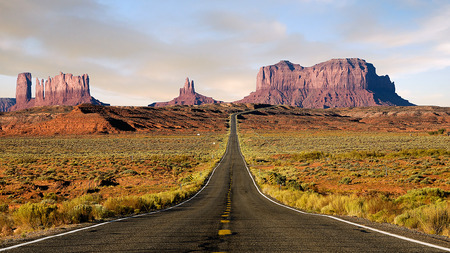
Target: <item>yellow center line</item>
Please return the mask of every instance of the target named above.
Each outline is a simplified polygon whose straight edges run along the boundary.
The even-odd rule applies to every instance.
[[[219,230],[218,234],[221,235],[230,235],[231,233],[232,232],[228,229],[221,229],[223,230]]]

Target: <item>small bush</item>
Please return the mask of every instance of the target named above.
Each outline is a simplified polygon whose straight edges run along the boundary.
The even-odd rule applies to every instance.
[[[399,197],[394,201],[397,203],[403,208],[410,209],[414,209],[420,206],[445,200],[446,198],[450,197],[450,192],[443,190],[439,188],[422,188],[420,189],[414,189],[409,191],[404,195]]]
[[[445,203],[440,204],[425,206],[419,209],[420,210],[419,215],[420,219],[419,219],[422,226],[426,232],[433,234],[440,234],[445,230],[443,229],[449,228],[450,220],[450,210],[449,206]]]
[[[59,224],[60,219],[59,218],[58,207],[52,204],[38,203],[26,203],[18,208],[13,214],[14,219],[15,223],[33,229],[44,228],[48,228]]]
[[[94,218],[93,210],[92,206],[85,204],[81,204],[74,207],[66,214],[68,219],[73,223],[78,223],[92,221]]]
[[[352,183],[352,179],[348,177],[346,177],[342,178],[339,182],[339,184],[343,184],[348,185]]]
[[[404,213],[395,217],[394,222],[394,224],[401,225],[399,226],[404,226],[408,228],[414,229],[418,228],[419,224],[419,220],[415,214],[412,210],[409,210]]]
[[[13,221],[10,216],[6,215],[8,214],[0,213],[0,234],[1,236],[5,236],[12,235],[13,233],[13,228],[12,230],[13,225]]]
[[[9,205],[7,204],[0,204],[0,213],[5,213],[9,211]]]
[[[304,152],[296,154],[295,154],[292,156],[294,160],[300,161],[311,160],[317,160],[322,158],[326,156],[323,152],[317,151],[313,151],[311,152]]]

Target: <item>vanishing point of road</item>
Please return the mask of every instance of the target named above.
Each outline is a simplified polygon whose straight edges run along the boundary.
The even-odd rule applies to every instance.
[[[250,175],[240,151],[238,138],[236,132],[236,115],[232,115],[230,125],[230,133],[227,150],[219,165],[215,169],[206,187],[192,199],[170,209],[96,225],[61,235],[45,238],[9,249],[8,252],[444,252],[450,248],[450,242],[431,238],[432,246],[398,238],[372,230],[365,226],[359,226],[325,216],[306,214],[277,204],[262,195],[256,187]]]

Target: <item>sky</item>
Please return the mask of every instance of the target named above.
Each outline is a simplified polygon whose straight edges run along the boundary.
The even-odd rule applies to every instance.
[[[0,0],[0,97],[15,97],[15,86],[18,73],[31,72],[34,78],[46,79],[57,75],[61,72],[77,75],[88,74],[90,78],[91,95],[104,102],[114,105],[127,105],[144,106],[156,101],[167,101],[177,96],[187,77],[194,80],[196,91],[219,100],[230,102],[240,99],[256,89],[256,76],[260,67],[275,64],[281,60],[287,60],[306,67],[335,58],[361,58],[375,65],[378,75],[388,75],[395,84],[397,93],[404,98],[417,105],[433,105],[450,107],[450,0],[229,0],[225,1],[207,0],[126,0]]]

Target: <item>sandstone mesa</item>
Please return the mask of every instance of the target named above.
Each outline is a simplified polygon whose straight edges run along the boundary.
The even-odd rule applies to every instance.
[[[71,74],[65,74],[61,72],[60,74],[52,78],[49,77],[44,84],[44,79],[40,80],[36,78],[35,97],[33,99],[31,90],[32,86],[32,79],[31,73],[20,73],[17,78],[16,95],[16,103],[8,109],[11,111],[21,110],[37,106],[62,105],[68,105],[72,106],[87,103],[97,105],[107,105],[97,100],[90,95],[89,77],[86,73],[81,76],[75,76]]]
[[[256,87],[256,91],[247,96],[243,99],[233,103],[258,103],[278,105],[288,105],[305,108],[361,107],[385,105],[390,106],[410,106],[414,105],[396,94],[394,83],[390,81],[389,76],[378,76],[373,65],[361,59],[352,58],[350,59],[334,59],[308,67],[303,67],[298,64],[294,64],[288,61],[281,61],[274,65],[261,67],[257,76]]]
[[[382,106],[410,106],[415,105],[400,97],[395,91],[395,86],[388,76],[378,76],[373,65],[361,59],[355,58],[333,59],[310,67],[306,67],[286,61],[281,61],[277,64],[261,67],[256,77],[256,90],[244,98],[232,103],[245,103],[283,105],[287,105],[304,108],[324,108]],[[90,96],[89,77],[86,73],[80,77],[62,73],[45,81],[36,79],[36,98],[31,98],[31,73],[20,73],[17,78],[16,99],[0,98],[0,111],[11,111],[20,110],[36,106],[59,105],[77,105],[85,103],[97,105],[107,105]],[[224,103],[222,102],[195,92],[194,83],[187,78],[184,87],[180,89],[179,96],[168,102],[158,102],[150,104],[151,107],[158,107],[178,105],[196,105]]]

